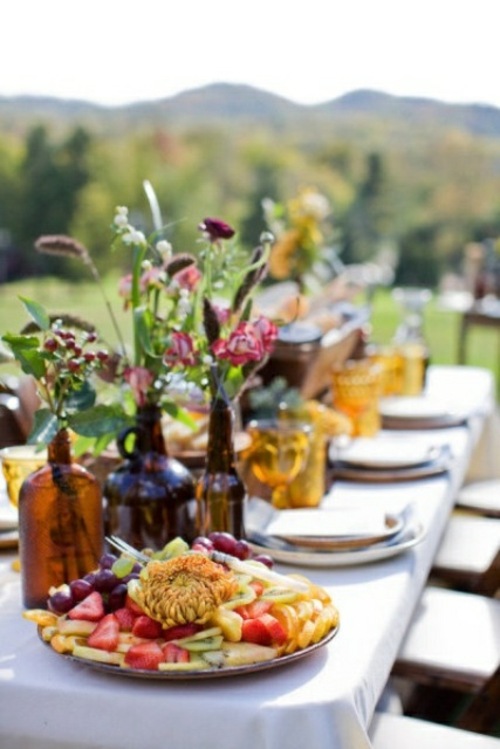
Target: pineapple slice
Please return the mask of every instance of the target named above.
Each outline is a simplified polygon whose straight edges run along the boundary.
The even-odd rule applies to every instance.
[[[223,642],[221,649],[216,651],[208,651],[203,653],[203,657],[210,665],[218,667],[237,666],[249,665],[270,660],[277,657],[279,651],[274,648],[246,642],[234,642],[236,643]]]

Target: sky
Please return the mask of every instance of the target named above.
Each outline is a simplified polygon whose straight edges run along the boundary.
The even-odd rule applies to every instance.
[[[324,103],[356,89],[372,89],[400,96],[427,97],[453,103],[483,103],[500,107],[500,0],[326,0],[83,0],[5,0],[0,12],[0,97],[26,94],[85,100],[109,106],[160,99],[216,82],[247,84],[302,104]]]

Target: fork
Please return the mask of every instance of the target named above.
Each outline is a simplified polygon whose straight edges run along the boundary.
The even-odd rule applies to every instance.
[[[140,563],[145,564],[151,561],[151,557],[144,554],[133,547],[122,539],[116,536],[106,536],[105,539],[109,544],[119,551],[130,556]]]
[[[207,554],[211,560],[221,564],[226,564],[232,571],[242,574],[247,574],[268,583],[277,585],[303,593],[307,592],[309,588],[308,584],[300,580],[273,571],[262,565],[258,565],[243,561],[226,553],[214,550]],[[108,536],[105,540],[115,548],[125,554],[127,554],[141,563],[146,564],[151,561],[151,558],[137,550],[122,539],[116,536]]]

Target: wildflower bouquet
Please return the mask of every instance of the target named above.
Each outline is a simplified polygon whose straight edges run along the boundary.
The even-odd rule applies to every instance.
[[[206,218],[199,226],[201,233],[200,246],[194,254],[175,253],[170,243],[162,239],[153,244],[155,233],[149,238],[129,224],[127,208],[120,207],[114,219],[115,241],[133,247],[133,272],[121,280],[120,291],[126,305],[132,307],[134,326],[134,360],[123,371],[124,379],[131,389],[138,405],[155,402],[178,418],[179,395],[206,400],[222,393],[225,399],[233,400],[239,396],[252,374],[265,363],[277,334],[277,327],[267,317],[253,314],[252,295],[265,276],[272,237],[266,234],[261,245],[255,248],[249,260],[234,243],[235,230],[220,219]]]

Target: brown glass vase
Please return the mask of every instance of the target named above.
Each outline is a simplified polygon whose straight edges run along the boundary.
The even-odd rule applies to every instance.
[[[103,548],[103,524],[101,491],[96,478],[84,468],[73,461],[70,436],[66,429],[61,429],[48,446],[48,463],[30,475],[23,483],[19,497],[19,545],[22,579],[23,603],[26,608],[46,608],[49,588],[81,577],[97,567]]]
[[[194,538],[196,508],[194,483],[190,471],[178,460],[168,455],[161,422],[161,410],[156,406],[145,406],[137,410],[136,425],[121,433],[117,441],[118,449],[125,462],[109,475],[104,485],[104,525],[106,535],[116,535],[138,549],[147,548],[159,550],[175,537],[180,536],[190,543]],[[133,447],[129,447],[129,440],[133,440]]]
[[[244,507],[246,496],[246,486],[237,472],[234,444],[234,412],[230,403],[221,397],[213,400],[210,410],[207,452],[205,469],[198,481],[196,488],[198,533],[203,536],[213,531],[222,531],[229,532],[237,538],[244,538]]]

